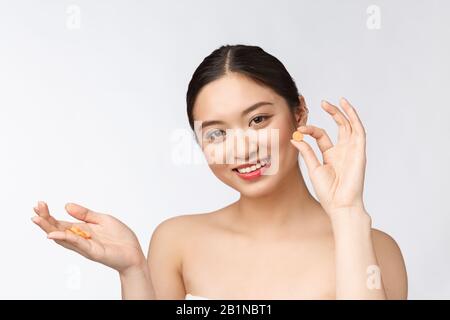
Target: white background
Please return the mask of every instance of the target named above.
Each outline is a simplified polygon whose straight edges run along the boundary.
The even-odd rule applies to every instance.
[[[120,299],[120,285],[117,273],[56,245],[30,221],[37,200],[46,200],[56,218],[68,218],[63,208],[66,202],[77,202],[98,211],[111,213],[128,224],[137,234],[145,251],[154,228],[164,219],[180,214],[204,212],[222,207],[237,199],[238,193],[217,180],[205,165],[178,166],[173,163],[171,134],[178,129],[189,129],[186,113],[185,95],[192,73],[205,56],[223,44],[256,44],[281,60],[294,78],[310,109],[309,123],[326,128],[334,138],[337,132],[334,122],[318,105],[322,98],[336,103],[341,95],[346,97],[357,107],[367,131],[368,158],[365,191],[366,208],[372,216],[375,226],[394,237],[403,251],[409,277],[409,298],[450,298],[450,257],[449,162],[450,112],[448,95],[450,80],[450,3],[446,1],[124,1],[31,1],[0,1],[0,196],[1,202],[0,263],[0,298]],[[370,29],[368,7],[376,4],[381,12],[380,29]],[[71,25],[69,5],[76,5],[81,10],[79,30]]]

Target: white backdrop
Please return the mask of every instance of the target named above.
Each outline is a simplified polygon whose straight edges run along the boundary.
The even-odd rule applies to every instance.
[[[321,99],[337,102],[344,95],[356,106],[367,129],[368,162],[365,191],[366,207],[373,218],[374,226],[392,235],[403,250],[409,277],[409,298],[450,298],[449,206],[450,174],[450,153],[448,148],[450,109],[447,95],[450,83],[450,2],[443,1],[214,1],[1,1],[0,5],[0,181],[1,207],[0,260],[0,298],[120,299],[120,285],[117,273],[56,245],[30,221],[37,200],[46,200],[57,218],[68,218],[63,208],[66,202],[76,202],[98,211],[111,213],[127,223],[137,234],[145,251],[153,230],[162,220],[176,215],[214,210],[238,199],[238,194],[217,180],[205,165],[178,166],[173,163],[171,134],[178,129],[189,129],[185,108],[185,95],[191,75],[203,58],[222,44],[257,44],[281,60],[293,76],[309,106],[311,123],[325,128],[336,138],[335,122],[318,106]]]

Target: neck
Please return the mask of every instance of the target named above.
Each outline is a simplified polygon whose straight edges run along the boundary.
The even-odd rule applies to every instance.
[[[263,197],[247,197],[241,194],[240,198],[236,203],[238,216],[236,218],[240,225],[246,230],[250,230],[253,232],[257,232],[261,231],[266,233],[269,230],[283,230],[291,225],[293,221],[306,220],[314,212],[319,208],[320,204],[310,193],[305,183],[299,167],[297,164],[292,172],[287,174],[287,178],[283,182],[276,190]]]

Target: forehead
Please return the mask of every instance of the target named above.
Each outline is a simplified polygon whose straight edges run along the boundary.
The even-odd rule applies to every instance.
[[[231,73],[211,82],[203,87],[200,91],[196,99],[194,110],[194,119],[199,120],[218,120],[236,116],[240,116],[242,111],[248,107],[260,101],[266,101],[278,104],[282,99],[279,95],[274,92],[271,88],[264,86],[245,76],[237,73]]]

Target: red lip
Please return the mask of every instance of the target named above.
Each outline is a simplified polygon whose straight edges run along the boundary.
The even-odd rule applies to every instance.
[[[238,176],[246,180],[252,180],[257,178],[261,176],[262,172],[263,171],[270,167],[271,163],[269,162],[268,164],[254,171],[247,173],[241,173],[236,170],[234,170]],[[245,166],[246,165],[238,167],[239,168],[249,166],[247,165]]]
[[[237,172],[238,176],[246,180],[251,180],[256,178],[260,176],[261,176],[261,168],[258,169],[252,172],[248,173],[241,173]]]

